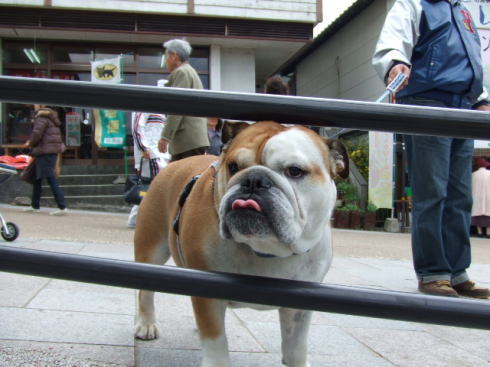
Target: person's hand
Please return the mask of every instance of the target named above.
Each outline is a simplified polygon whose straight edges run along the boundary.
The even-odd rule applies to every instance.
[[[475,110],[484,111],[490,111],[490,106],[488,105],[482,105],[478,106]]]
[[[30,141],[29,140],[25,142],[24,145],[25,148],[29,148],[30,146]]]
[[[144,157],[142,158],[149,159],[150,159],[150,153],[148,151],[144,151],[142,156]]]
[[[158,148],[161,153],[166,153],[168,148],[168,142],[167,140],[162,138],[162,139],[159,140],[158,144]]]
[[[391,83],[400,72],[404,73],[406,75],[406,79],[404,81],[400,86],[397,91],[399,91],[403,89],[408,83],[409,78],[411,70],[410,67],[404,64],[400,63],[392,67],[389,72],[387,77],[386,82],[387,85]]]

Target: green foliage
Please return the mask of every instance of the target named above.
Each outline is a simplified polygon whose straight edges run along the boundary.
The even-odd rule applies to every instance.
[[[361,210],[358,205],[354,204],[348,204],[346,205],[345,206],[345,207],[348,211],[353,212],[361,212]]]
[[[367,212],[376,212],[378,208],[376,208],[378,207],[371,202],[368,202],[366,209]]]
[[[337,183],[337,190],[339,191],[340,197],[344,200],[348,202],[358,201],[359,200],[359,196],[357,192],[356,187],[346,180],[342,180]]]
[[[369,172],[369,144],[368,135],[366,134],[354,138],[342,141],[348,150],[350,159],[354,162],[356,166],[365,179],[368,180]]]
[[[342,212],[349,212],[349,209],[345,206],[341,206],[336,208],[335,207],[335,211]]]

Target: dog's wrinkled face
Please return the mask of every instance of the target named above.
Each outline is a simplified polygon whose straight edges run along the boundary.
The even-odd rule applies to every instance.
[[[283,257],[306,252],[320,241],[328,224],[336,199],[336,189],[332,178],[339,172],[346,174],[346,151],[329,150],[327,142],[310,130],[302,127],[287,127],[271,122],[260,122],[247,128],[238,135],[226,149],[221,158],[221,163],[218,171],[216,193],[219,200],[220,236],[249,245],[256,253]]]

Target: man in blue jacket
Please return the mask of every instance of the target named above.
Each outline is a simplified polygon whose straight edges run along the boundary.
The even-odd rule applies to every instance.
[[[483,85],[483,74],[479,36],[470,14],[459,0],[397,0],[389,12],[379,38],[373,58],[373,64],[381,77],[388,85],[400,71],[408,77],[396,96],[397,103],[416,105],[489,111],[488,94]],[[487,299],[490,295],[489,289],[476,286],[470,279],[466,271],[472,261],[469,238],[472,200],[471,191],[471,161],[474,144],[472,140],[431,136],[406,136],[406,142],[409,173],[413,196],[412,221],[412,247],[414,266],[419,281],[418,288],[423,293],[446,296],[464,296]]]

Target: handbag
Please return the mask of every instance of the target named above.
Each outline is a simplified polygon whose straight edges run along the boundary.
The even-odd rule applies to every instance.
[[[146,194],[149,188],[150,184],[154,177],[142,177],[141,174],[127,176],[125,184],[124,195],[124,200],[129,204],[139,205]],[[140,167],[142,167],[143,159],[142,157]]]
[[[24,181],[30,184],[33,184],[35,180],[36,170],[36,166],[35,162],[36,158],[32,158],[32,159],[29,163],[23,170],[20,174],[20,178]]]

